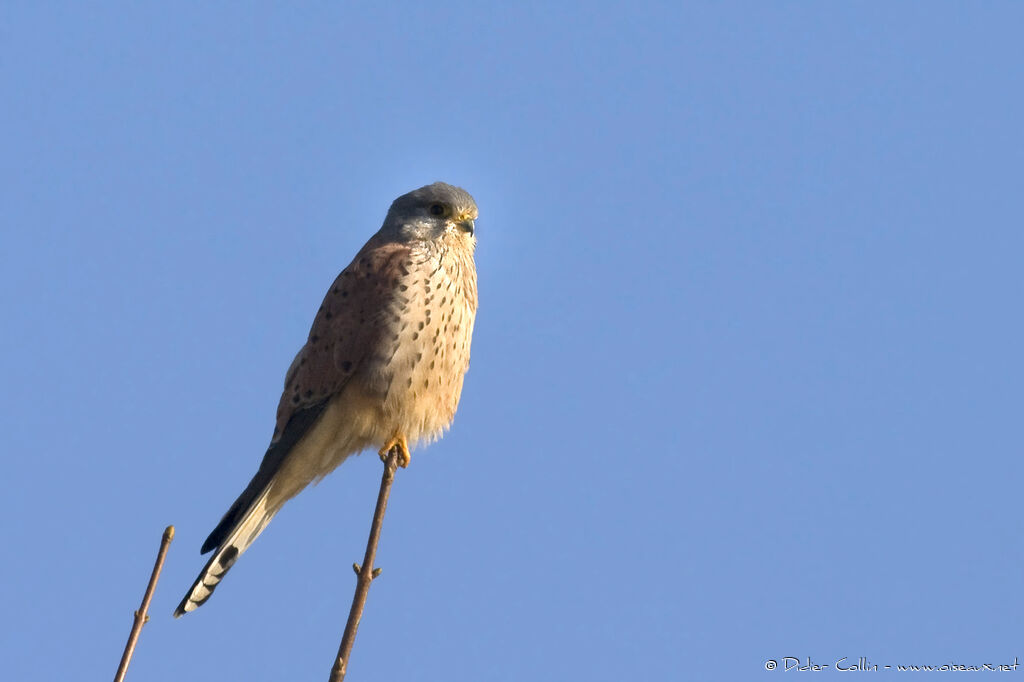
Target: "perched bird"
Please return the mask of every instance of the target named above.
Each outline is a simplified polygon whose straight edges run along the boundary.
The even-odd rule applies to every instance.
[[[317,313],[306,342],[287,371],[273,435],[258,471],[203,544],[201,553],[216,550],[176,610],[175,618],[202,605],[240,555],[246,550],[285,503],[312,482],[322,479],[350,456],[370,447],[378,448],[381,457],[397,446],[401,467],[409,465],[409,448],[419,442],[436,440],[451,425],[460,399],[464,375],[468,368],[477,301],[476,271],[474,262],[476,202],[465,190],[438,181],[397,198],[392,204],[382,226],[334,281]]]

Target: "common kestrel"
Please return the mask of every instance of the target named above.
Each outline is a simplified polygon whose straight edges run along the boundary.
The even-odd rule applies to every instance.
[[[409,446],[437,439],[450,426],[456,411],[470,357],[470,346],[477,305],[476,271],[474,263],[476,204],[467,191],[438,181],[397,198],[392,204],[382,226],[334,281],[317,313],[306,342],[287,371],[273,435],[258,471],[206,540],[201,551],[216,550],[176,610],[176,617],[202,606],[228,570],[287,501],[312,482],[323,478],[351,455],[374,446],[383,455],[398,446],[401,466],[409,465]]]

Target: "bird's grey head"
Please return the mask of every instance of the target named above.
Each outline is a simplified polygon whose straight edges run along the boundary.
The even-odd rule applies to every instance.
[[[476,203],[470,194],[461,188],[441,182],[435,182],[401,196],[392,203],[381,229],[388,237],[403,241],[434,240],[447,236],[474,242],[475,223],[478,213]]]

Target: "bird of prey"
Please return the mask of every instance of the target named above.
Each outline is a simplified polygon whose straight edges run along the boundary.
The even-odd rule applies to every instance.
[[[286,502],[312,482],[323,478],[350,456],[370,447],[378,448],[381,457],[397,446],[401,467],[409,465],[409,447],[437,439],[450,426],[456,411],[470,357],[470,346],[477,305],[477,288],[474,258],[476,203],[464,189],[437,181],[397,198],[391,205],[382,226],[334,281],[317,313],[306,341],[287,371],[273,435],[258,471],[203,544],[201,553],[214,553],[175,611],[175,618],[204,604],[223,577]]]

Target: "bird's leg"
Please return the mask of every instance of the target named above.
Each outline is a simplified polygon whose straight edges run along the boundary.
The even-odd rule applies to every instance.
[[[379,455],[382,461],[386,461],[386,457],[391,449],[397,447],[398,449],[398,465],[404,468],[407,467],[411,460],[411,457],[405,436],[397,433],[379,450]]]

